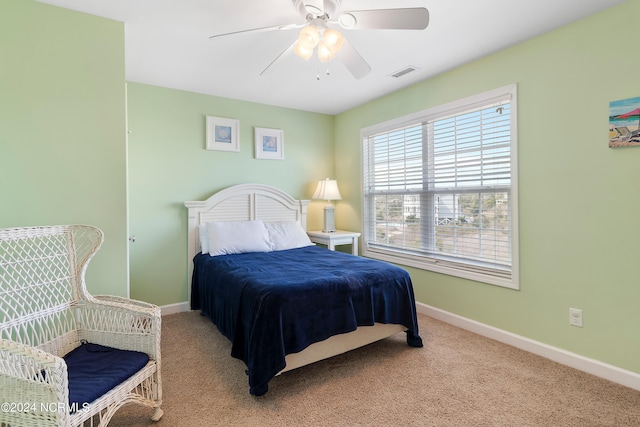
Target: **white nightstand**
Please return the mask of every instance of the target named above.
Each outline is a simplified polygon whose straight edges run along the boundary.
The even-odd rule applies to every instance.
[[[358,255],[358,239],[361,233],[338,230],[334,232],[311,231],[307,231],[308,236],[312,242],[322,244],[327,246],[329,250],[335,250],[336,245],[352,244],[352,255]]]

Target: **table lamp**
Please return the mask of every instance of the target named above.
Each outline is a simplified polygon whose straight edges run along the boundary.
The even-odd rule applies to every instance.
[[[323,232],[336,232],[335,223],[335,212],[334,207],[331,202],[333,200],[341,200],[341,195],[338,188],[337,181],[327,178],[324,180],[320,180],[312,199],[323,200],[327,200],[327,204],[324,208],[324,225]]]

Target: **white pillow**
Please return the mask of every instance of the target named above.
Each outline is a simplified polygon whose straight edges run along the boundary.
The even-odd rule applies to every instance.
[[[207,254],[209,251],[209,241],[207,227],[206,223],[203,223],[198,225],[199,240],[200,244],[201,252],[203,254]]]
[[[213,256],[219,255],[243,253],[248,252],[267,252],[272,250],[272,246],[265,226],[262,221],[237,221],[233,222],[207,222],[207,231],[209,243],[209,254]]]
[[[291,249],[313,245],[308,236],[300,224],[294,221],[283,221],[279,222],[271,222],[265,223],[271,241],[273,245],[273,250],[282,250]]]

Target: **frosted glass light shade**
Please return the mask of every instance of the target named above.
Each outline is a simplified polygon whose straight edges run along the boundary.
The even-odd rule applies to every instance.
[[[298,39],[295,44],[294,53],[305,60],[309,60],[313,54],[313,50],[317,47],[318,59],[322,62],[326,62],[334,59],[337,53],[343,46],[345,42],[344,38],[340,32],[336,30],[324,27],[319,28],[314,25],[309,25],[301,29]]]
[[[298,40],[298,43],[303,45],[305,47],[312,49],[319,43],[320,37],[318,30],[315,26],[311,25],[303,28],[300,32]]]
[[[334,55],[343,47],[344,43],[344,39],[342,35],[339,31],[332,29],[328,28],[324,30],[323,37],[324,44]]]
[[[326,62],[331,60],[335,58],[335,53],[331,51],[332,50],[328,48],[324,42],[320,42],[317,47],[318,51],[318,58],[320,62]]]
[[[311,57],[313,53],[313,48],[308,48],[298,41],[295,45],[294,49],[294,53],[298,56],[305,60],[309,60]]]
[[[305,60],[309,60],[311,58],[314,49],[318,44],[320,36],[316,27],[312,25],[303,28],[300,32],[299,37],[295,44],[294,53]]]

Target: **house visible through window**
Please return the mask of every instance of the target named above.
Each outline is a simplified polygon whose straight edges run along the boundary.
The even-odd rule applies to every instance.
[[[518,281],[516,138],[516,86],[512,85],[368,128],[362,130],[364,184],[363,255],[371,257],[517,289]]]

